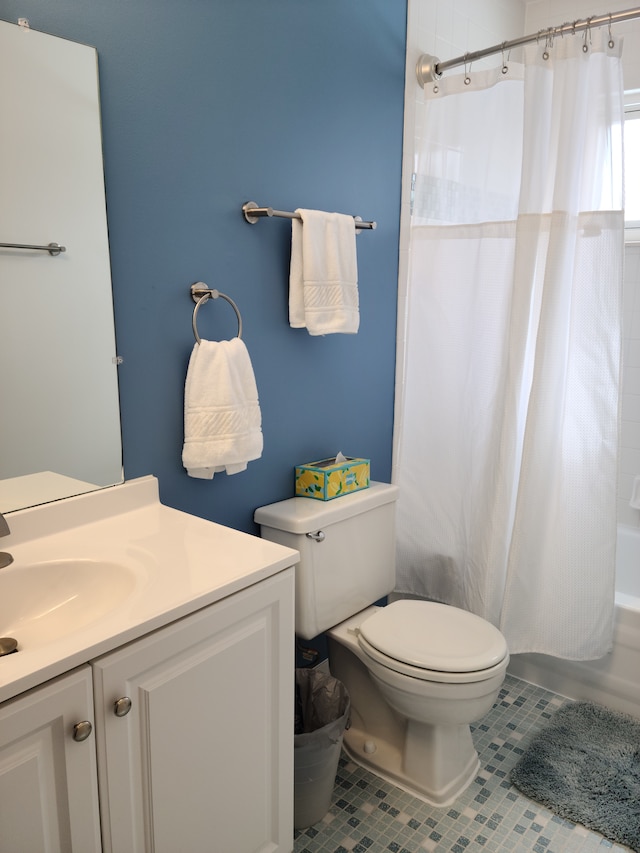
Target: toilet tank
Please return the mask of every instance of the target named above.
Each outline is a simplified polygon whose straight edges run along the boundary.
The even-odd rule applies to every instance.
[[[372,482],[369,488],[326,502],[303,497],[296,497],[258,508],[253,517],[260,526],[262,537],[298,550],[301,560],[295,569],[295,633],[305,639],[311,639],[373,603],[393,590],[395,582],[395,504],[398,494],[398,487],[388,484]]]

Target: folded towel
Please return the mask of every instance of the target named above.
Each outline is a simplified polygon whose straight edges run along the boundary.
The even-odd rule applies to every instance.
[[[182,460],[189,476],[204,479],[211,479],[215,473],[226,469],[227,475],[246,470],[247,462],[261,457],[263,442],[257,388],[249,354],[243,341],[237,337],[231,340],[216,342],[204,340],[194,346],[189,363],[185,385],[184,440]]]
[[[341,214],[299,209],[300,220],[292,219],[292,241],[290,275],[289,308],[290,325],[294,328],[307,328],[310,335],[322,335],[332,333],[344,333],[355,334],[359,326],[359,307],[357,278],[356,235],[355,222],[352,216]]]

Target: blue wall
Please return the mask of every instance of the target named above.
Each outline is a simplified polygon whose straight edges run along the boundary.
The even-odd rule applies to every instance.
[[[27,16],[32,28],[96,46],[99,58],[107,196],[118,351],[123,358],[120,380],[125,476],[129,479],[152,473],[159,478],[163,503],[254,533],[253,508],[292,495],[294,465],[337,453],[370,457],[373,479],[390,480],[391,466],[406,9],[402,0],[64,0],[4,0],[0,17],[13,22]],[[190,284],[198,279],[229,294],[241,309],[246,343],[254,365],[263,419],[264,453],[242,473],[202,482],[188,477],[181,464],[184,377],[192,345]],[[360,333],[311,338],[306,331],[289,329],[287,314],[290,223],[284,219],[262,220],[252,227],[242,219],[241,205],[249,199],[284,210],[306,207],[348,212],[378,221],[378,230],[357,237],[361,311]],[[214,339],[235,335],[235,316],[222,301],[204,306],[198,315],[200,335]]]

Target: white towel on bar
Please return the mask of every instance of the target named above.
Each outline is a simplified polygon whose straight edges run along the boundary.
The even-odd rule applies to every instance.
[[[292,239],[289,298],[289,317],[291,328],[307,328],[310,335],[323,335],[333,333],[356,334],[359,327],[359,300],[358,293],[355,219],[351,216],[312,210],[299,209],[295,211],[302,219],[292,219]]]
[[[203,340],[194,346],[189,363],[185,385],[184,438],[182,460],[189,476],[204,479],[211,479],[215,472],[226,470],[227,475],[246,470],[247,462],[261,457],[263,446],[260,412],[256,382],[248,351],[242,340],[237,337],[231,340],[218,342]]]

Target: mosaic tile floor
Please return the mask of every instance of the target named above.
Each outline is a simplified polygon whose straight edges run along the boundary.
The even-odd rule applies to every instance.
[[[357,766],[343,754],[339,766],[332,808],[322,821],[310,828],[296,832],[294,853],[455,853],[475,851],[533,851],[537,853],[611,853],[630,849],[606,840],[600,835],[556,816],[544,807],[528,799],[509,783],[508,774],[529,739],[566,699],[513,677],[507,676],[498,700],[491,712],[472,729],[474,742],[481,761],[481,770],[472,784],[451,807],[440,809],[430,806]]]

